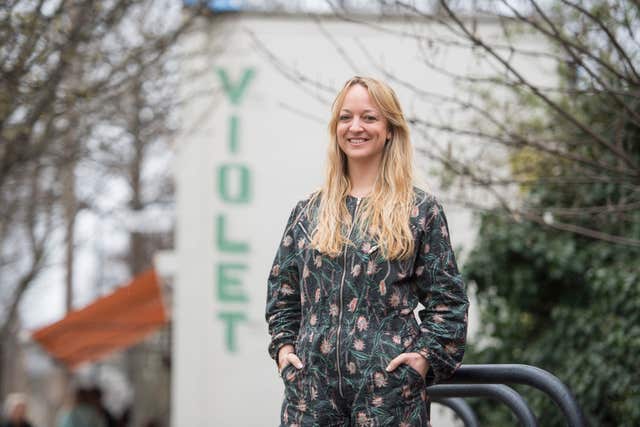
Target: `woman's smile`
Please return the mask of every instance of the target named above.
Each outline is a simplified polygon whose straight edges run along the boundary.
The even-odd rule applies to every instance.
[[[352,138],[347,138],[348,142],[354,145],[361,145],[366,142],[369,141],[369,138],[356,137]]]

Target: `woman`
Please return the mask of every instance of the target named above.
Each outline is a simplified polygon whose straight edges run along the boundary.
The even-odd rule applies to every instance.
[[[281,412],[281,424],[289,426],[371,426],[388,425],[429,426],[429,407],[425,387],[450,376],[463,360],[468,303],[449,239],[447,224],[442,207],[434,198],[413,185],[412,156],[408,127],[395,93],[384,83],[371,78],[355,77],[347,82],[334,101],[329,127],[331,138],[325,182],[322,189],[296,205],[291,213],[268,280],[266,316],[272,338],[269,348],[285,384],[285,396]],[[419,302],[424,305],[419,326],[413,312]]]

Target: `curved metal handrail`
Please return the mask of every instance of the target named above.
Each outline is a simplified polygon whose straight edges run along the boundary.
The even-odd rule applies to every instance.
[[[497,364],[493,365],[464,365],[459,368],[452,377],[442,383],[449,384],[522,384],[531,386],[549,395],[561,410],[567,420],[570,427],[587,427],[588,424],[575,398],[567,386],[552,374],[544,370],[530,365],[514,364]]]
[[[510,387],[502,384],[442,384],[428,387],[427,392],[430,397],[486,397],[500,401],[506,404],[515,414],[523,427],[538,427],[537,419],[526,402],[523,397]]]
[[[476,415],[470,405],[461,398],[447,397],[435,397],[435,396],[430,399],[432,403],[437,403],[448,407],[456,413],[463,422],[465,427],[480,427],[480,425]]]

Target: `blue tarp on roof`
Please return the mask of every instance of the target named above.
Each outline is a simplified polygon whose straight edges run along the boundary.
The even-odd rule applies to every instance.
[[[183,0],[183,4],[186,6],[192,6],[203,3],[207,5],[208,8],[215,12],[235,12],[243,10],[244,1],[240,0]]]

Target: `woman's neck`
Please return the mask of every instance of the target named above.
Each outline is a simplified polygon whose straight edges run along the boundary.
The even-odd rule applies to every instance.
[[[350,195],[360,198],[370,194],[375,184],[378,174],[379,165],[373,162],[349,162],[349,177],[351,185]]]

